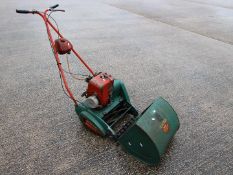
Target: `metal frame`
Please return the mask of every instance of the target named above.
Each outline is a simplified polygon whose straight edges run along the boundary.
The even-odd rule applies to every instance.
[[[60,61],[59,55],[55,48],[55,42],[52,35],[50,30],[53,29],[54,32],[58,34],[59,37],[64,38],[62,34],[59,31],[51,22],[48,18],[48,14],[47,13],[52,11],[54,12],[58,11],[63,12],[65,12],[65,10],[55,10],[56,7],[58,7],[58,4],[47,9],[43,12],[40,12],[35,10],[31,11],[25,10],[16,10],[17,13],[32,14],[36,14],[40,16],[43,20],[45,24],[49,40],[51,46],[53,51],[54,56],[56,60],[59,71],[66,90],[68,94],[73,101],[75,105],[78,105],[77,101],[74,96],[69,86],[64,72]],[[94,77],[95,74],[94,72],[90,67],[82,58],[76,50],[72,47],[71,51],[74,53],[74,54],[88,70]]]

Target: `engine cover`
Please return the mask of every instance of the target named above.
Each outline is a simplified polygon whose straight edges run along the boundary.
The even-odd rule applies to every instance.
[[[100,73],[92,78],[88,83],[87,92],[86,90],[86,95],[87,97],[92,96],[96,96],[99,101],[99,105],[104,106],[106,106],[110,101],[110,97],[112,93],[112,91],[114,80],[111,75],[110,75],[106,73]]]

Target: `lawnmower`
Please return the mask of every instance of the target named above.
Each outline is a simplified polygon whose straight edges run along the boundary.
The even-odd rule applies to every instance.
[[[57,4],[43,11],[31,10],[16,10],[17,13],[26,14],[32,14],[39,15],[44,21],[52,51],[55,58],[62,82],[62,86],[65,93],[73,102],[75,106],[75,110],[81,121],[86,128],[96,134],[103,137],[109,137],[118,143],[127,152],[144,162],[151,165],[158,165],[161,157],[165,152],[171,140],[174,136],[180,125],[178,117],[172,106],[167,101],[160,97],[155,100],[140,114],[131,103],[126,89],[122,81],[115,79],[109,74],[105,72],[94,72],[74,48],[70,41],[63,37],[58,28],[56,21],[50,16],[54,12],[65,12],[65,10],[57,9],[59,5]],[[65,70],[61,62],[61,56],[71,54],[72,52],[79,61],[86,69],[90,73],[86,75],[79,74],[82,78],[76,78],[81,81],[85,81],[87,85],[85,92],[81,93],[82,101],[78,101],[74,96],[68,84],[66,75],[68,74],[74,76],[74,73]],[[54,39],[51,31],[55,32],[58,37]]]

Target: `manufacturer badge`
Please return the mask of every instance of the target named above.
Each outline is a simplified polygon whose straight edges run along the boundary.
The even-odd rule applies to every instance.
[[[168,133],[169,131],[169,124],[165,118],[162,122],[161,126],[162,130],[164,133]]]

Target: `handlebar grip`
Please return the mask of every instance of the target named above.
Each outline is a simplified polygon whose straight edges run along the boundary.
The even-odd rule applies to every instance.
[[[57,11],[61,12],[65,12],[65,10],[59,9],[55,10],[51,10],[54,12],[58,12]]]
[[[57,5],[54,5],[48,8],[53,9],[54,9],[58,7],[59,5],[60,4],[55,4]]]
[[[20,13],[24,14],[31,13],[31,11],[27,10],[17,10],[16,8],[16,13]]]

